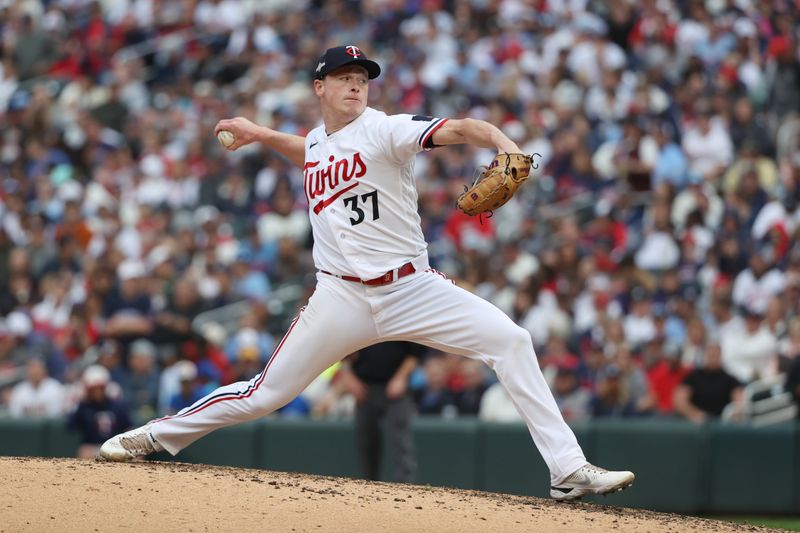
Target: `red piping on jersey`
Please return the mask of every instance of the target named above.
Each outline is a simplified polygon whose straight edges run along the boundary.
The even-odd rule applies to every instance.
[[[446,123],[449,119],[442,119],[439,123],[435,125],[422,141],[420,146],[424,149],[426,148],[426,144],[428,141],[439,128]]]
[[[315,214],[319,214],[323,209],[332,203],[340,197],[344,193],[350,190],[358,185],[358,182],[351,184],[343,189],[340,190],[326,199],[321,201],[314,206],[313,210]]]

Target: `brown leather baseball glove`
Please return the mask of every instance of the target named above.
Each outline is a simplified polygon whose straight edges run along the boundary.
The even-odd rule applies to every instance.
[[[532,156],[519,153],[499,153],[488,167],[480,167],[480,172],[471,187],[465,187],[465,192],[461,194],[457,200],[457,207],[470,216],[485,213],[489,213],[505,204],[515,193],[522,183],[527,180],[532,166]]]

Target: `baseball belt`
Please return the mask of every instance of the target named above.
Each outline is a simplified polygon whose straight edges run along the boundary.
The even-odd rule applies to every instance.
[[[400,267],[389,271],[382,275],[373,279],[365,280],[355,276],[334,274],[324,270],[319,271],[325,274],[333,276],[347,281],[359,283],[369,286],[378,286],[385,285],[416,272],[415,268],[411,262],[408,262]]]

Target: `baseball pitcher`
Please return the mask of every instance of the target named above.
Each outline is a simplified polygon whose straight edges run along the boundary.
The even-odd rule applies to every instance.
[[[530,335],[492,304],[461,288],[430,267],[417,208],[414,166],[415,154],[442,146],[464,143],[497,150],[498,156],[478,183],[460,199],[459,206],[471,215],[499,208],[528,176],[531,162],[507,136],[488,122],[471,119],[454,120],[416,115],[389,115],[367,106],[369,80],[378,77],[382,69],[358,47],[351,45],[329,48],[315,66],[313,86],[320,103],[323,123],[303,138],[260,127],[241,117],[219,121],[215,131],[230,151],[257,141],[276,151],[304,169],[304,186],[314,238],[313,256],[317,270],[317,286],[306,307],[299,312],[263,370],[251,380],[223,386],[186,409],[110,439],[101,447],[100,458],[122,462],[165,449],[173,455],[215,429],[263,417],[290,401],[327,367],[359,349],[382,341],[399,340],[419,343],[439,350],[481,360],[493,369],[513,399],[550,471],[551,497],[568,501],[589,494],[607,494],[630,486],[635,478],[632,472],[609,472],[588,463],[571,429],[564,421],[539,368]]]

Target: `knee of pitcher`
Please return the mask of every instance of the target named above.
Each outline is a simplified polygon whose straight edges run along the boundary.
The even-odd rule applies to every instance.
[[[500,344],[502,355],[508,357],[528,357],[535,358],[532,340],[529,332],[523,328],[515,325],[503,333]]]
[[[516,326],[514,334],[512,338],[518,348],[519,351],[524,352],[529,352],[533,353],[533,343],[531,335],[529,331],[519,326]]]

